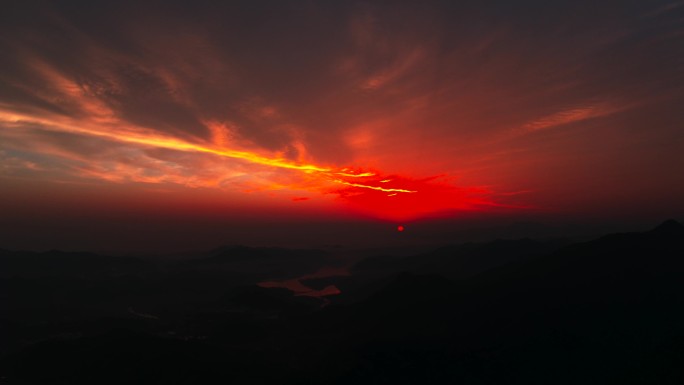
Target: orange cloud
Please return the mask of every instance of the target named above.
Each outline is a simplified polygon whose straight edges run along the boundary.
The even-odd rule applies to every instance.
[[[344,167],[314,162],[307,148],[305,131],[297,125],[275,121],[281,117],[278,108],[258,98],[251,98],[236,107],[246,120],[236,123],[229,119],[208,118],[192,103],[183,80],[172,70],[156,71],[154,75],[177,102],[189,108],[198,109],[194,113],[199,123],[209,134],[206,139],[188,135],[177,125],[170,130],[136,122],[125,116],[115,101],[110,100],[111,93],[124,93],[124,82],[102,69],[98,75],[98,81],[80,82],[38,59],[28,58],[29,67],[46,86],[41,89],[20,85],[28,93],[54,108],[0,103],[0,137],[11,138],[3,147],[62,161],[52,163],[51,168],[71,177],[97,179],[115,183],[176,184],[194,188],[198,187],[250,191],[287,191],[292,201],[308,200],[300,194],[316,193],[321,197],[336,196],[348,209],[383,218],[413,218],[446,210],[480,208],[484,206],[496,206],[487,196],[490,192],[476,189],[461,189],[447,183],[386,174],[369,168],[365,161],[362,167]],[[376,140],[389,144],[385,134],[393,130],[396,118],[378,118],[354,126],[350,135],[340,135],[339,142],[359,151],[370,152]],[[393,58],[390,65],[375,70],[371,76],[374,89],[405,75],[424,57],[422,49],[400,49],[388,46],[384,48],[386,54]],[[268,150],[244,137],[240,124],[268,124],[266,131],[282,133],[289,141],[284,148]],[[382,47],[383,37],[370,37],[370,47]],[[41,169],[41,163],[25,162],[25,169]],[[144,77],[152,71],[144,71]]]

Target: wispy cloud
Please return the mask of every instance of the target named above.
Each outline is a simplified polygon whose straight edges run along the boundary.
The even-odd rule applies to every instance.
[[[279,12],[261,12],[241,4],[214,4],[181,10],[172,4],[161,16],[156,6],[116,4],[117,13],[98,7],[75,8],[61,4],[6,10],[0,29],[0,151],[5,151],[5,175],[24,170],[46,179],[63,177],[106,180],[115,183],[174,184],[231,191],[286,191],[288,203],[292,198],[329,199],[385,208],[384,213],[407,212],[402,203],[427,211],[448,208],[473,208],[508,196],[505,191],[543,190],[543,186],[525,186],[536,174],[550,175],[585,144],[569,129],[562,139],[528,134],[581,126],[609,116],[614,127],[596,133],[597,143],[613,143],[616,138],[636,147],[644,136],[658,144],[680,135],[682,87],[681,2],[667,0],[644,6],[626,5],[617,13],[610,4],[598,4],[590,11],[572,2],[559,2],[530,13],[525,4],[511,8],[501,1],[486,7],[456,2],[386,4],[362,2],[321,3],[273,2]],[[467,185],[497,185],[500,193],[469,188],[453,181],[437,184],[413,176],[439,174],[467,176]],[[576,173],[614,172],[604,162],[586,162],[593,165]],[[623,157],[614,147],[600,154]],[[647,132],[634,127],[657,121]],[[414,201],[428,195],[435,205]],[[545,170],[519,166],[544,163]],[[644,17],[644,9],[654,9],[653,17]],[[624,111],[635,119],[618,119]],[[135,8],[137,18],[124,17]],[[661,159],[651,148],[650,159]]]
[[[565,108],[557,112],[534,120],[527,123],[522,126],[523,132],[533,132],[563,126],[570,124],[603,117],[611,115],[624,109],[624,107],[618,107],[603,103],[595,103],[581,106]]]

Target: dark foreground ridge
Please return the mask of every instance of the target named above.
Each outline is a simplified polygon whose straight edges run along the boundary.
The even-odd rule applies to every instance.
[[[412,257],[377,256],[360,261],[350,269],[352,275],[301,280],[311,287],[337,286],[342,294],[321,299],[295,295],[287,289],[259,287],[257,282],[306,276],[335,261],[329,254],[313,250],[257,249],[230,246],[182,260],[165,261],[109,257],[85,253],[0,251],[0,384],[684,384],[684,226],[671,219],[651,230],[639,233],[612,234],[584,243],[536,241],[528,239],[450,246]]]

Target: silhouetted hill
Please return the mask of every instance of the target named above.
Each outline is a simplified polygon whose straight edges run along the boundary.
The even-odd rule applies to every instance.
[[[536,241],[529,239],[499,240],[483,243],[467,243],[442,247],[429,252],[407,257],[383,256],[369,257],[361,260],[351,267],[352,275],[348,276],[307,280],[302,282],[318,287],[333,284],[342,290],[342,294],[334,301],[341,302],[357,301],[365,298],[380,289],[379,283],[386,281],[389,276],[404,272],[410,272],[416,274],[437,274],[455,280],[463,280],[490,270],[529,259],[533,259],[556,250],[570,243],[565,240]]]
[[[684,343],[684,227],[676,221],[667,221],[649,231],[607,235],[590,241],[566,245],[561,242],[540,242],[527,239],[451,246],[409,257],[370,259],[358,264],[351,277],[330,277],[320,282],[336,282],[345,300],[295,297],[290,290],[255,287],[256,272],[226,269],[246,263],[275,273],[274,265],[288,273],[306,269],[296,265],[288,272],[287,263],[301,259],[311,266],[317,255],[279,249],[229,248],[137,275],[94,275],[92,279],[74,276],[44,276],[0,278],[2,341],[6,341],[0,372],[8,383],[31,384],[58,383],[94,383],[381,384],[684,384]]]
[[[592,241],[570,245],[561,249],[547,257],[501,269],[492,275],[498,279],[504,274],[512,276],[520,275],[528,279],[545,280],[548,285],[575,285],[592,282],[612,282],[616,280],[622,282],[633,279],[637,282],[654,280],[659,276],[670,276],[684,270],[684,227],[675,221],[668,221],[652,230],[640,233],[625,233],[608,235]]]
[[[283,259],[302,259],[321,258],[327,255],[325,251],[313,249],[291,249],[271,247],[250,247],[239,245],[234,246],[226,246],[210,251],[207,257],[192,261],[199,264],[215,264],[234,263],[246,260]]]
[[[684,232],[684,225],[673,219],[670,219],[665,221],[661,224],[652,230],[653,233],[662,234],[672,235],[677,236],[677,235],[681,236]]]
[[[519,240],[498,240],[486,243],[469,243],[444,247],[428,253],[402,258],[386,256],[367,258],[354,265],[352,270],[359,272],[377,272],[384,271],[388,272],[409,271],[425,274],[436,273],[459,279],[475,275],[488,270],[514,262],[548,253],[557,249],[568,243],[567,241],[548,241],[542,242],[529,239],[521,239]]]
[[[119,274],[140,272],[151,268],[150,264],[143,260],[130,257],[113,257],[84,252],[67,252],[56,250],[41,252],[12,251],[0,249],[0,277],[19,276],[45,276],[54,275],[83,276],[95,274]]]
[[[298,311],[305,311],[314,309],[320,307],[320,301],[314,298],[301,296],[295,297],[289,289],[279,288],[265,288],[257,286],[243,286],[231,291],[224,296],[222,300],[229,308],[243,311],[247,311],[270,314],[279,316],[285,313],[290,313]]]
[[[293,278],[314,272],[330,262],[328,252],[312,249],[296,249],[236,246],[226,246],[212,251],[201,257],[189,260],[185,263],[189,266],[196,268],[213,270],[218,269],[240,273],[257,275],[265,278],[278,279]]]
[[[522,260],[469,278],[459,283],[428,275],[400,274],[382,289],[355,305],[326,309],[327,313],[314,322],[335,325],[319,336],[340,344],[330,330],[358,347],[343,353],[337,360],[353,360],[355,364],[342,370],[349,370],[348,383],[374,383],[357,371],[360,367],[381,369],[387,381],[400,383],[409,377],[431,376],[435,383],[450,383],[468,380],[475,383],[543,384],[608,383],[678,383],[684,376],[673,362],[684,358],[683,350],[670,344],[671,339],[684,337],[684,236],[679,224],[669,222],[648,232],[609,235],[589,242],[568,246],[550,254]],[[412,356],[433,353],[441,364],[435,367]],[[405,361],[420,362],[421,368],[404,369]],[[660,357],[664,371],[652,371],[657,366],[655,357]],[[476,367],[491,367],[492,372],[477,372]]]

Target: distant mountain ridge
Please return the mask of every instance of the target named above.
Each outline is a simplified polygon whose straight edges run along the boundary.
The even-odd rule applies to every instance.
[[[361,263],[351,276],[325,278],[338,280],[342,294],[324,300],[294,296],[288,289],[256,287],[260,274],[292,274],[309,269],[318,254],[272,248],[227,247],[198,255],[195,260],[174,261],[150,274],[0,276],[0,378],[9,383],[49,383],[80,384],[103,383],[236,383],[329,384],[534,384],[684,384],[684,254],[684,227],[677,221],[667,221],[647,231],[611,234],[585,242],[567,244],[520,239],[451,246],[405,258],[375,259]],[[23,268],[35,263],[39,271],[46,271],[41,261],[86,260],[108,266],[111,257],[102,258],[88,254],[48,253],[42,256],[30,254]],[[0,252],[0,259],[16,260],[22,253]],[[203,258],[217,258],[214,262],[193,264]]]
[[[465,278],[508,263],[553,251],[568,243],[567,241],[537,241],[527,238],[516,240],[497,240],[485,243],[468,243],[441,247],[431,252],[403,258],[387,257],[375,257],[364,259],[352,267],[353,271],[359,272],[386,269],[397,272],[402,271],[409,271],[426,274],[437,273],[454,278]]]
[[[303,258],[322,257],[326,256],[328,253],[324,251],[315,249],[290,249],[278,247],[250,247],[242,245],[235,245],[231,246],[223,246],[208,252],[206,257],[195,259],[194,262],[201,264],[212,264],[231,263],[244,260],[257,259],[286,258],[294,258],[299,259]]]

